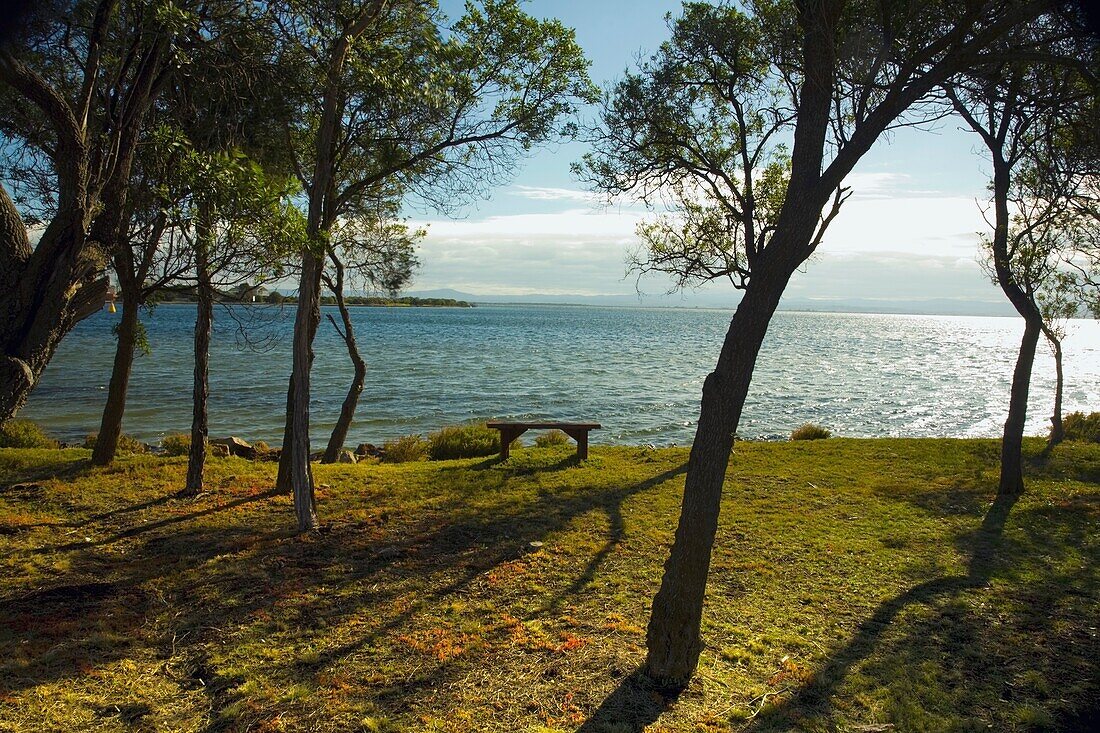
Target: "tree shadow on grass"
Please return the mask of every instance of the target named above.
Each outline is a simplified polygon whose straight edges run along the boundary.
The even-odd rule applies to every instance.
[[[35,549],[32,554],[44,554],[81,550],[91,547],[110,545],[124,539],[133,538],[162,529],[219,513],[232,510],[248,504],[259,502],[279,496],[280,492],[273,489],[236,498],[223,502],[219,500],[214,506],[178,514],[120,530],[100,539],[92,541],[79,540],[59,545],[45,546]],[[113,519],[122,514],[130,513],[164,505],[173,500],[180,500],[175,495],[159,499],[155,499],[109,512],[94,515],[71,526],[83,527],[104,519]]]
[[[282,684],[314,684],[318,675],[409,624],[450,596],[459,598],[494,569],[531,553],[530,542],[541,541],[582,514],[601,510],[611,517],[611,537],[561,597],[580,591],[625,532],[620,504],[684,472],[683,466],[626,486],[589,485],[539,493],[526,501],[502,504],[499,512],[469,510],[460,492],[425,512],[386,518],[385,512],[363,518],[362,503],[356,519],[333,519],[323,532],[294,537],[289,531],[267,531],[271,514],[287,512],[285,501],[269,493],[222,498],[214,505],[208,496],[185,513],[164,515],[174,509],[151,500],[155,510],[149,522],[119,528],[101,540],[56,546],[47,550],[71,565],[63,577],[75,579],[0,602],[0,647],[19,651],[0,667],[0,694],[11,694],[49,681],[70,679],[154,647],[183,689],[203,689],[211,698],[210,730],[235,724],[218,716],[246,694],[236,689],[242,681],[210,661],[226,643],[224,629],[238,629],[234,644],[251,635],[280,635],[288,626],[311,630],[320,640],[332,628],[364,618],[369,621],[346,643],[326,647],[307,659],[279,663],[265,671]],[[429,694],[459,673],[458,664],[419,663],[418,672],[379,691],[380,700]],[[104,513],[133,520],[133,512]],[[405,603],[409,588],[418,588],[416,597]]]
[[[1065,608],[1067,596],[1095,593],[1100,587],[1095,566],[1098,557],[1073,572],[1059,571],[1059,547],[1063,555],[1088,547],[1088,523],[1084,515],[1073,516],[1073,507],[1041,507],[1017,515],[1018,531],[1007,541],[1003,531],[1019,496],[997,496],[978,529],[959,538],[958,544],[970,554],[966,574],[938,577],[919,584],[879,605],[858,627],[849,642],[830,656],[825,665],[778,703],[758,711],[747,731],[789,730],[810,718],[828,722],[836,709],[839,690],[858,668],[863,685],[885,693],[885,713],[931,730],[951,727],[961,720],[981,728],[989,724],[979,696],[992,691],[994,699],[1006,704],[1017,682],[1009,668],[1025,671],[1052,659],[1063,666],[1068,659],[1086,660],[1079,646],[1083,640],[1046,627]],[[973,593],[989,593],[991,580],[1009,580],[1012,593],[1026,599],[1026,604],[1013,597],[1014,616],[1006,619],[1003,612],[992,621],[976,611]],[[1078,690],[1066,691],[1060,710],[1063,725],[1074,716],[1095,716],[1095,679]],[[1100,649],[1094,638],[1091,643],[1093,657]],[[1059,728],[1059,721],[1051,717],[1048,727]],[[1042,644],[1041,648],[1020,647],[1023,643]],[[1065,730],[1084,730],[1070,724]],[[1065,670],[1052,676],[1066,678]],[[1029,674],[1014,674],[1027,681]]]
[[[677,694],[658,690],[640,667],[623,680],[620,684],[580,726],[575,733],[636,733],[642,731],[649,725],[656,721],[663,712],[675,702]]]
[[[460,593],[478,578],[502,564],[523,557],[530,549],[530,543],[543,541],[550,533],[565,526],[574,518],[599,508],[618,519],[605,546],[595,554],[575,581],[533,617],[558,607],[564,599],[578,592],[591,580],[600,564],[626,531],[622,523],[621,506],[626,499],[656,487],[686,472],[685,464],[632,485],[612,490],[540,495],[535,501],[508,514],[491,517],[478,515],[429,532],[425,535],[414,535],[401,544],[385,548],[389,555],[408,559],[406,572],[430,572],[439,567],[439,559],[465,557],[462,571],[443,585],[419,596],[414,604],[371,632],[350,643],[326,651],[314,662],[301,667],[302,674],[308,675],[353,653],[399,627],[417,613],[447,597]],[[377,569],[364,566],[352,575],[357,582]],[[353,603],[350,608],[336,609],[338,615],[347,615],[361,609],[361,604]],[[409,685],[404,688],[410,692],[416,685]]]

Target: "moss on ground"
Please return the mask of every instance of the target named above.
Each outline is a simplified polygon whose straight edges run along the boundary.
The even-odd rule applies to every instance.
[[[232,458],[211,461],[208,493],[196,499],[173,498],[184,482],[185,459],[134,455],[104,469],[89,467],[87,450],[0,450],[0,731],[209,731],[611,731],[805,731],[1088,730],[1098,719],[1100,552],[1100,445],[1065,444],[1028,469],[1028,493],[1013,506],[993,506],[998,446],[992,440],[832,440],[769,444],[740,443],[729,470],[704,622],[706,646],[695,681],[674,701],[647,687],[635,671],[644,659],[644,626],[678,514],[687,454],[684,449],[594,448],[590,460],[577,464],[570,447],[519,450],[510,459],[316,467],[323,531],[295,537],[289,497],[271,493],[275,465]]]

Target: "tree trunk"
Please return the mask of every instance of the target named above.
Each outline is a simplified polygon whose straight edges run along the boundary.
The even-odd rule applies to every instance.
[[[209,267],[206,244],[201,241],[196,249],[197,290],[198,300],[194,337],[193,415],[186,482],[183,494],[193,496],[199,494],[203,489],[204,470],[207,453],[209,381],[209,356],[213,319],[213,289]]]
[[[329,283],[336,299],[344,329],[337,328],[346,345],[349,355],[354,367],[354,377],[342,405],[340,414],[331,434],[326,450],[322,459],[323,464],[336,462],[345,443],[365,381],[366,371],[366,364],[357,347],[350,314],[345,301],[343,292],[344,272],[343,264],[333,255],[335,280]]]
[[[1052,449],[1065,440],[1065,432],[1062,417],[1062,406],[1064,389],[1063,356],[1061,339],[1047,330],[1046,335],[1052,346],[1055,361],[1056,373],[1056,386],[1053,413],[1051,420],[1052,425],[1047,448]]]
[[[139,307],[133,284],[123,285],[119,284],[123,291],[121,319],[117,328],[117,343],[106,403],[91,460],[93,465],[106,466],[114,460],[122,430],[122,422],[126,404],[129,380],[131,375],[139,326]]]
[[[20,244],[26,240],[25,231],[20,235],[12,219],[18,215],[5,191],[0,198],[0,210],[4,240],[0,240],[0,423],[12,418],[24,404],[56,350],[58,343],[78,322],[102,308],[109,285],[103,274],[104,263],[100,254],[84,247],[83,224],[79,213],[59,214],[43,233],[34,252],[25,252]]]
[[[287,402],[284,424],[284,430],[275,488],[278,493],[291,493],[293,488],[291,477],[291,459],[289,453],[289,447],[292,441],[295,386],[294,378],[292,373],[288,383]]]
[[[310,410],[310,372],[314,355],[312,344],[320,319],[320,275],[322,267],[319,257],[308,251],[303,254],[301,280],[298,296],[293,343],[292,389],[290,394],[292,409],[288,419],[291,423],[289,444],[284,443],[280,460],[287,461],[299,531],[308,531],[317,527],[313,477],[310,462],[309,414]]]
[[[680,517],[670,555],[665,565],[661,586],[655,597],[647,633],[646,673],[662,687],[681,688],[687,684],[697,665],[701,649],[700,625],[711,552],[717,527],[723,483],[741,413],[748,391],[758,353],[786,283],[793,271],[793,266],[784,277],[781,272],[767,273],[778,277],[768,280],[764,275],[752,281],[731,321],[716,368],[705,380],[697,429],[690,456]]]
[[[1022,470],[1022,445],[1030,381],[1036,348],[1041,331],[1041,320],[1028,317],[1025,322],[1025,328],[1012,380],[1009,409],[1003,432],[1001,458],[1001,470],[998,493],[1002,495],[1017,495],[1022,493],[1024,489]]]

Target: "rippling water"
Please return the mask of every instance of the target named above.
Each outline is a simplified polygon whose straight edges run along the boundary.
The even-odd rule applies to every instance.
[[[690,444],[702,383],[716,357],[731,314],[716,310],[526,306],[482,306],[471,309],[354,308],[353,314],[362,351],[369,364],[368,378],[348,443],[371,442],[466,421],[508,417],[597,420],[605,427],[591,436],[594,443]],[[755,374],[739,432],[745,438],[780,438],[805,421],[821,423],[846,436],[998,436],[1007,406],[1008,387],[1022,325],[1020,319],[781,312],[774,318]],[[233,435],[281,443],[292,311],[238,306],[219,309],[212,353],[211,436]],[[115,315],[103,312],[81,323],[65,340],[21,416],[41,422],[57,438],[73,440],[97,429],[113,359]],[[152,353],[136,359],[124,429],[147,441],[189,429],[194,306],[164,304],[145,319]],[[315,445],[325,442],[352,375],[342,342],[326,321],[318,334],[313,378],[312,435]],[[1075,322],[1066,341],[1066,409],[1100,410],[1100,326],[1094,321]],[[1029,433],[1045,433],[1053,392],[1053,359],[1041,348],[1036,365],[1028,423]],[[246,327],[251,345],[240,337]]]

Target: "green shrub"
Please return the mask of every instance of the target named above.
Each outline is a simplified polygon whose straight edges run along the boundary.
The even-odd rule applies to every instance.
[[[253,449],[256,451],[257,455],[262,455],[267,454],[271,452],[271,448],[266,442],[261,440],[256,442],[252,444]]]
[[[562,430],[553,430],[544,434],[537,436],[535,440],[535,447],[542,448],[554,447],[568,444],[570,442],[568,437]]]
[[[31,421],[18,419],[5,422],[0,425],[0,448],[58,448],[57,442],[49,438],[41,428]]]
[[[1086,415],[1082,412],[1074,412],[1064,416],[1063,423],[1066,440],[1088,442],[1100,442],[1100,412],[1094,412]]]
[[[117,447],[117,453],[132,453],[136,454],[145,453],[145,445],[138,439],[133,436],[123,434],[119,436]],[[82,446],[87,449],[94,449],[98,438],[98,433],[91,433],[86,438]]]
[[[791,434],[790,440],[794,441],[799,440],[812,440],[825,439],[831,436],[830,430],[822,426],[811,423],[807,423],[795,429]]]
[[[161,440],[161,445],[167,456],[179,456],[188,455],[190,451],[191,439],[190,434],[180,433],[167,435]]]
[[[388,463],[399,463],[425,460],[428,455],[428,443],[419,435],[408,435],[386,441],[383,445],[383,460]]]
[[[434,460],[479,457],[492,455],[500,451],[500,433],[481,424],[446,427],[437,432],[430,434],[428,438],[430,458]],[[510,447],[517,447],[521,444],[517,438]]]

